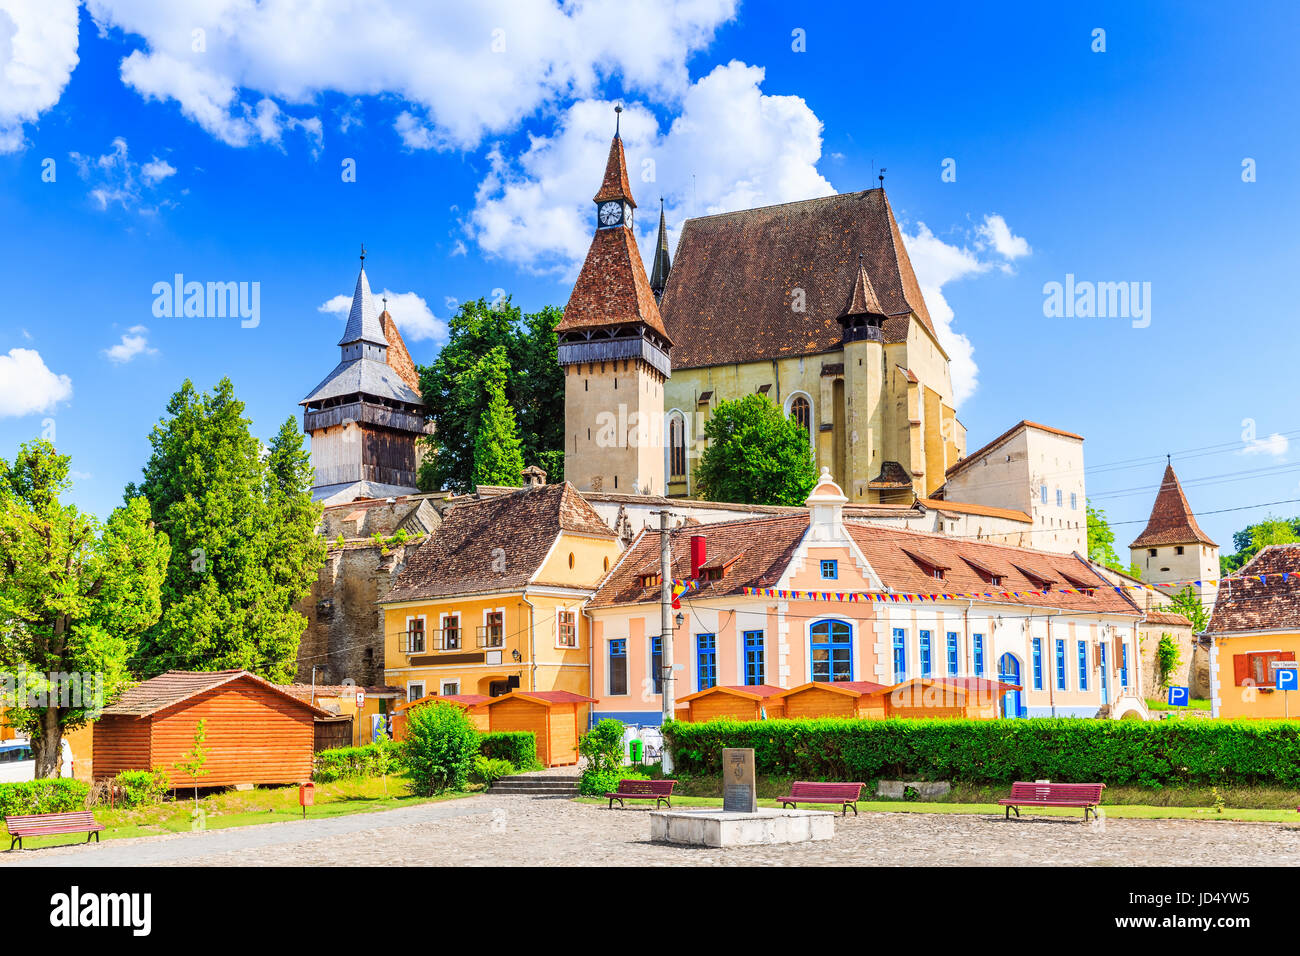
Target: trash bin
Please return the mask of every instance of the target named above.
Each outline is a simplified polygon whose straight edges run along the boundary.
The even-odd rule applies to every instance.
[[[629,742],[629,750],[631,762],[635,764],[641,763],[643,758],[643,742],[639,739],[634,739]]]

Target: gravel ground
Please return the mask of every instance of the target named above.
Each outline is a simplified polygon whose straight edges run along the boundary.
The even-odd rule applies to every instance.
[[[1075,818],[1030,817],[1006,822],[1000,816],[927,813],[865,813],[837,819],[834,840],[812,844],[724,849],[687,848],[649,843],[649,809],[616,810],[559,799],[482,795],[421,806],[329,819],[267,825],[0,854],[0,865],[70,866],[489,865],[904,865],[1269,865],[1300,865],[1300,827],[1284,824],[1165,820],[1111,820],[1085,825]]]

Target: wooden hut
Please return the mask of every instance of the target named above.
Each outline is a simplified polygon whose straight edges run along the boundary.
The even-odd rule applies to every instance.
[[[489,720],[486,705],[491,698],[485,695],[472,694],[442,695],[430,694],[417,700],[397,705],[392,716],[392,737],[394,741],[406,740],[406,731],[411,709],[427,704],[440,701],[450,703],[463,708],[479,732],[487,732],[489,728]]]
[[[784,716],[792,719],[828,717],[844,717],[882,719],[887,715],[885,696],[891,689],[887,686],[865,681],[842,681],[838,682],[810,682],[783,692],[780,698],[784,708]]]
[[[1021,689],[1016,685],[981,678],[961,677],[938,677],[934,678],[916,678],[891,688],[885,698],[888,716],[903,718],[949,718],[992,719],[1000,716],[1003,694]]]
[[[93,724],[94,778],[110,778],[124,770],[164,769],[172,787],[192,786],[196,781],[175,766],[195,747],[194,735],[200,719],[205,721],[206,773],[198,778],[198,786],[207,787],[247,784],[292,784],[311,780],[316,720],[330,714],[242,669],[218,672],[169,672],[131,688]]]
[[[487,701],[490,732],[529,731],[535,733],[538,758],[547,766],[570,765],[578,761],[578,739],[583,729],[588,705],[594,702],[591,698],[568,691],[515,691]]]
[[[678,699],[677,719],[693,722],[698,722],[717,719],[756,720],[783,716],[785,710],[780,696],[785,692],[783,688],[764,684],[760,685],[718,685]]]

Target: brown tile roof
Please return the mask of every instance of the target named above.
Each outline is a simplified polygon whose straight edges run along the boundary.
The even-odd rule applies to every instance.
[[[327,712],[292,693],[245,670],[236,669],[212,672],[170,671],[130,688],[114,703],[103,710],[103,715],[145,717],[181,703],[206,692],[236,681],[247,680],[262,686],[320,716],[330,716]]]
[[[420,384],[418,372],[396,323],[386,309],[379,315],[379,321],[388,344],[387,363],[407,386],[418,395],[420,395]]]
[[[1178,613],[1151,610],[1146,612],[1145,617],[1145,623],[1173,626],[1191,626],[1190,620],[1183,615]]]
[[[1206,632],[1212,633],[1287,629],[1300,632],[1300,543],[1266,546],[1235,575],[1219,580],[1216,603]],[[1257,577],[1261,575],[1266,579],[1261,582]]]
[[[882,490],[893,489],[906,489],[912,487],[911,479],[906,470],[901,464],[895,461],[884,461],[879,474],[868,483],[869,488]]]
[[[702,535],[706,542],[706,564],[713,564],[718,556],[731,556],[734,561],[719,581],[700,581],[699,588],[689,593],[692,598],[736,594],[744,587],[772,587],[780,577],[809,524],[807,509],[798,514],[712,523],[674,531],[671,540],[674,578],[689,578],[690,568],[689,542],[692,535]],[[659,600],[659,586],[643,587],[640,581],[642,575],[659,573],[659,536],[657,530],[643,530],[604,581],[589,606],[598,607],[655,602]]]
[[[891,209],[882,188],[687,220],[683,225],[672,267],[661,301],[663,321],[674,341],[673,368],[688,368],[816,354],[839,348],[843,329],[838,319],[852,299],[861,272],[859,254],[881,311],[889,317],[882,325],[886,342],[905,341],[911,314],[938,340]],[[804,290],[806,311],[793,312],[791,294],[795,287]]]
[[[1022,420],[989,442],[964,457],[947,469],[946,474],[949,477],[960,471],[998,446],[1024,428],[1031,428],[1065,437],[1084,441],[1083,436],[1067,431],[1027,420]]]
[[[621,137],[616,134],[612,139],[605,172],[600,189],[593,198],[594,202],[599,203],[610,200],[624,199],[635,208],[636,204],[633,198],[626,167],[626,160]]]
[[[569,482],[564,482],[456,504],[444,510],[442,526],[417,549],[382,603],[429,599],[460,594],[520,590],[533,580],[558,536],[564,531],[614,540],[614,533]],[[503,553],[505,572],[499,570]]]
[[[846,529],[888,589],[902,593],[976,593],[993,595],[988,600],[1032,606],[1091,611],[1137,616],[1138,611],[1078,556],[1043,552],[1009,546],[886,527],[846,522]],[[943,579],[936,579],[907,554],[908,550],[921,550],[948,565]],[[1001,583],[995,587],[965,559],[970,558],[976,566],[1001,569]],[[1056,585],[1045,595],[1026,593],[1040,590],[1039,583],[1025,571],[1051,578]],[[1060,592],[1059,587],[1097,587],[1092,596]]]
[[[867,273],[865,266],[862,262],[863,257],[860,253],[858,272],[854,282],[852,294],[843,314],[845,316],[868,315],[885,315],[883,308]]]
[[[568,330],[637,323],[643,323],[671,342],[663,322],[632,231],[624,226],[597,230],[557,330],[562,333]]]
[[[1218,547],[1199,527],[1171,464],[1167,464],[1157,496],[1146,529],[1130,544],[1131,548],[1194,543],[1201,543],[1214,547]]]
[[[1033,520],[1022,511],[964,502],[950,501],[943,499],[920,498],[918,503],[930,510],[1004,518],[1010,520],[1029,523]]]

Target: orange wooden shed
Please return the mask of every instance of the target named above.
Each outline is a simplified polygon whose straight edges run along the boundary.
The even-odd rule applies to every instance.
[[[809,682],[786,691],[780,696],[784,706],[784,716],[790,718],[845,717],[883,719],[886,715],[885,695],[891,690],[888,686],[865,681],[844,681],[840,682]]]
[[[392,736],[394,741],[402,741],[406,739],[406,732],[410,711],[419,706],[439,701],[450,703],[462,707],[480,732],[487,732],[489,728],[486,704],[491,698],[485,695],[470,694],[454,695],[442,695],[430,694],[416,700],[400,704],[395,707],[391,721],[392,727]]]
[[[785,690],[774,685],[758,685],[718,685],[683,697],[678,700],[677,718],[690,722],[698,722],[717,719],[754,720],[784,716],[784,706],[781,697]]]
[[[885,697],[887,716],[903,718],[949,718],[992,719],[1000,716],[1003,693],[1021,689],[1016,685],[981,678],[961,677],[940,677],[936,678],[916,678],[890,688]]]
[[[194,736],[199,720],[205,721],[206,773],[196,779],[200,788],[246,784],[290,784],[310,781],[312,775],[316,719],[330,714],[244,670],[215,672],[171,671],[131,688],[95,722],[93,736],[94,778],[110,778],[125,770],[164,769],[172,787],[194,786],[196,780],[176,767],[195,746]]]
[[[490,732],[516,732],[529,731],[535,734],[538,759],[547,766],[570,765],[578,761],[578,739],[584,728],[588,706],[595,700],[569,691],[515,691],[487,701]]]

